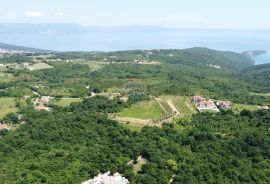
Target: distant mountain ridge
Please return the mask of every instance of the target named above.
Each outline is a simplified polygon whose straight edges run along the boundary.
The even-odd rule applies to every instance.
[[[52,51],[40,49],[32,48],[21,46],[13,45],[4,43],[0,43],[0,54],[9,53],[13,54],[16,53],[45,53],[52,52]]]

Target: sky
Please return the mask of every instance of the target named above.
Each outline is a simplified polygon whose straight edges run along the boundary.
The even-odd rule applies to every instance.
[[[140,25],[145,26],[158,26],[184,28],[226,28],[230,29],[263,28],[270,28],[270,20],[269,22],[270,13],[269,9],[270,5],[270,0],[180,0],[0,0],[0,23],[75,23],[87,26],[136,26]]]

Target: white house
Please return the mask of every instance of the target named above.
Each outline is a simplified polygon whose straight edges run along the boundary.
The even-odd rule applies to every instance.
[[[94,178],[84,182],[81,183],[83,184],[129,184],[129,181],[124,177],[123,177],[118,173],[112,174],[109,172],[108,172],[104,174],[100,174]]]

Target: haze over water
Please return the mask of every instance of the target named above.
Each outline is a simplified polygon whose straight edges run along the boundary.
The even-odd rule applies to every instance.
[[[0,24],[0,42],[37,48],[59,51],[108,51],[123,50],[146,49],[181,49],[193,47],[206,47],[218,50],[241,52],[251,50],[268,50],[270,47],[270,30],[243,30],[209,29],[193,29],[167,28],[155,26],[133,26],[111,27],[85,27],[75,24]]]
[[[267,53],[256,56],[253,57],[253,60],[255,60],[255,64],[258,65],[263,64],[270,63],[270,51],[267,52]]]

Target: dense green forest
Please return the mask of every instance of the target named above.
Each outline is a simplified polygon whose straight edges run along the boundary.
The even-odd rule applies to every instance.
[[[260,65],[252,67],[247,69],[241,74],[242,78],[257,86],[259,86],[258,92],[262,91],[266,92],[270,92],[269,82],[270,80],[270,64],[263,64],[265,65]]]
[[[146,127],[140,132],[133,132],[122,127],[119,123],[107,119],[106,113],[119,111],[125,104],[118,100],[110,101],[102,97],[96,97],[66,108],[57,108],[51,113],[38,113],[31,108],[22,109],[22,113],[27,123],[15,131],[2,133],[0,143],[0,183],[10,184],[19,183],[79,183],[102,172],[112,171],[121,173],[129,179],[131,183],[153,183],[166,184],[173,176],[175,183],[269,183],[270,166],[269,162],[270,152],[270,112],[264,111],[253,112],[244,111],[239,115],[235,115],[231,111],[215,114],[207,113],[197,114],[189,121],[182,120],[174,124],[168,124],[162,128]],[[141,155],[149,161],[138,174],[134,174],[131,167],[127,164],[130,160]]]
[[[225,52],[217,51],[205,48],[192,48],[190,49],[177,50],[172,49],[164,50],[144,50],[126,51],[106,52],[108,53],[102,52],[94,52],[90,53],[86,52],[75,52],[59,53],[54,56],[55,59],[60,58],[64,60],[67,59],[75,59],[86,58],[90,60],[97,60],[97,61],[106,59],[106,61],[126,62],[130,62],[136,60],[155,60],[170,63],[177,63],[194,65],[198,65],[213,64],[223,66],[228,68],[237,69],[241,69],[249,67],[253,65],[254,61],[249,57],[243,54],[239,54],[231,52]]]

